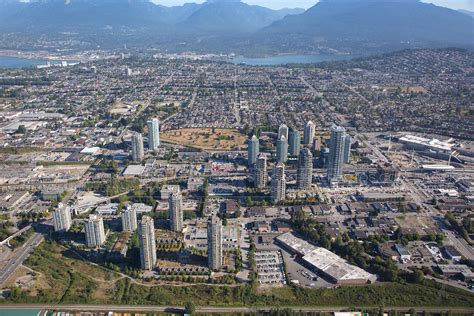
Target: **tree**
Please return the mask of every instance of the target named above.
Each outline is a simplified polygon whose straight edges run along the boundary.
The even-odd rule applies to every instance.
[[[25,134],[27,131],[26,127],[23,125],[19,125],[16,132],[18,134]]]
[[[416,269],[418,270],[415,270],[414,274],[413,278],[414,276],[414,281],[415,283],[419,283],[419,284],[423,282],[424,278],[424,274],[422,270]]]
[[[185,311],[186,313],[191,315],[195,313],[195,310],[196,308],[193,302],[187,302],[185,305]]]

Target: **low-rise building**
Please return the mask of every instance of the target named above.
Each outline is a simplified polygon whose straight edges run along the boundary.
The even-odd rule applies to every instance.
[[[455,247],[451,245],[448,245],[444,247],[444,250],[449,259],[453,260],[454,261],[459,261],[462,259],[462,255]]]

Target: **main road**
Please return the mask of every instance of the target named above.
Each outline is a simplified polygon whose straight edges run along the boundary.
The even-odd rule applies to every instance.
[[[6,266],[0,270],[0,289],[7,280],[13,273],[26,259],[29,255],[42,241],[44,237],[41,233],[37,233],[35,232],[23,245],[21,248],[16,250],[16,251],[6,263]]]
[[[80,304],[76,305],[66,304],[62,305],[40,304],[6,304],[0,306],[0,310],[13,309],[35,309],[74,312],[78,311],[85,312],[107,312],[111,311],[116,312],[165,312],[180,313],[184,312],[183,306],[176,306],[118,305],[84,305]],[[441,313],[449,312],[452,313],[474,313],[474,308],[470,307],[431,307],[427,306],[423,307],[411,306],[405,307],[384,307],[384,311],[391,311],[406,312],[410,310],[414,310],[418,312]],[[201,313],[241,313],[270,312],[277,307],[226,307],[196,306],[196,312]],[[307,313],[312,312],[335,312],[346,311],[352,308],[348,306],[342,307],[318,307],[296,306],[280,306],[279,309],[290,309],[294,311]],[[366,309],[377,308],[377,306],[369,306],[365,307],[359,307],[359,309]]]

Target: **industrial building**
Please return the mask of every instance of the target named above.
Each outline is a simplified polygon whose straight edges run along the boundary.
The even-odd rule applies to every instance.
[[[346,285],[366,284],[376,282],[376,276],[367,272],[359,267],[351,265],[347,261],[335,254],[325,248],[317,247],[298,237],[291,233],[286,233],[277,237],[276,241],[289,251],[301,257],[304,263],[309,267],[324,275],[333,282],[337,284]]]
[[[434,138],[427,138],[418,136],[410,135],[406,135],[399,138],[399,142],[405,145],[406,148],[414,150],[426,156],[438,159],[451,160],[457,162],[462,162],[458,157],[459,153],[453,149],[453,145],[450,140],[446,141],[442,141]]]

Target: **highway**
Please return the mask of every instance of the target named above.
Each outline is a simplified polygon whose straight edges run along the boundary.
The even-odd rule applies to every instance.
[[[26,241],[22,247],[16,250],[16,251],[7,262],[5,267],[0,271],[0,289],[7,280],[13,273],[26,259],[33,250],[41,243],[44,238],[42,234],[38,233],[34,233],[29,240]]]
[[[25,232],[32,227],[29,225],[16,232],[7,238],[0,242],[0,246],[2,246],[8,244],[9,241],[15,238]]]
[[[160,306],[108,305],[67,305],[29,304],[13,304],[9,305],[0,305],[0,311],[3,309],[35,309],[46,310],[67,311],[72,312],[76,311],[87,312],[107,312],[111,311],[118,312],[161,312],[180,313],[184,312],[184,308],[180,306]],[[243,313],[266,312],[270,312],[277,307],[226,307],[196,306],[196,312],[201,313]],[[393,311],[406,312],[412,309],[418,312],[442,313],[446,312],[457,313],[474,313],[474,308],[468,307],[463,308],[449,307],[418,307],[414,306],[402,307],[393,307],[385,306],[384,311]],[[346,311],[353,307],[346,306],[344,307],[333,307],[329,306],[325,307],[289,306],[280,306],[279,309],[289,309],[300,312],[327,312],[325,313],[333,312]],[[378,308],[373,306],[357,307],[363,309]]]

